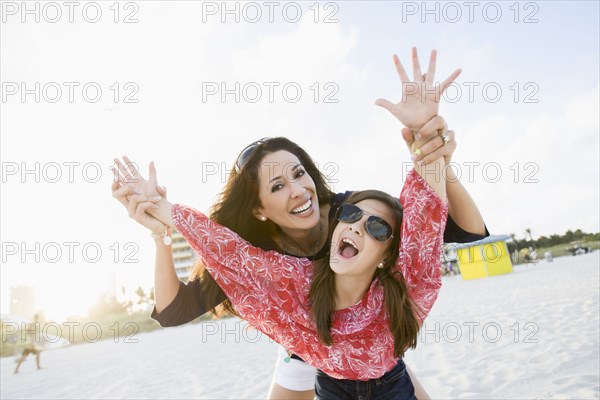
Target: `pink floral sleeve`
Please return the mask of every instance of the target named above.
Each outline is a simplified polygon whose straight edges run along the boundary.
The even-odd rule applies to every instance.
[[[190,207],[183,205],[173,205],[172,215],[176,227],[203,261],[209,271],[232,302],[240,316],[284,346],[290,342],[289,326],[302,325],[309,329],[310,313],[305,307],[312,274],[311,262],[306,259],[282,255],[274,251],[267,251],[254,247],[231,230],[216,223],[203,214]]]
[[[400,253],[396,266],[403,274],[411,297],[421,309],[421,324],[433,306],[441,287],[441,271],[443,244],[443,236],[447,218],[448,206],[414,169],[409,173],[401,194],[400,199],[403,209],[403,216]]]

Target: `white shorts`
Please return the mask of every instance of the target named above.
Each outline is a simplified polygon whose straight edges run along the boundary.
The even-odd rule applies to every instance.
[[[316,372],[316,368],[302,361],[291,358],[289,363],[284,361],[288,356],[288,353],[283,347],[279,346],[274,375],[274,382],[285,389],[297,391],[305,391],[314,389]]]

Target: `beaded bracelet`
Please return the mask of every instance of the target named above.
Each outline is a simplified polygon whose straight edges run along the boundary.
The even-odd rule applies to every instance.
[[[164,245],[169,246],[172,242],[172,240],[170,236],[168,236],[168,226],[166,225],[165,224],[163,232],[158,234],[157,233],[153,233],[152,232],[151,237],[155,239],[162,238]]]

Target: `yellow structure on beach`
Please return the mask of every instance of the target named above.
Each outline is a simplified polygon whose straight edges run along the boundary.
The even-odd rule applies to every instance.
[[[450,249],[455,249],[456,253],[456,258],[462,278],[465,280],[484,278],[491,276],[512,273],[512,264],[506,243],[510,236],[506,235],[497,235],[495,236],[490,236],[481,240],[470,243],[458,244],[454,244],[450,245]]]

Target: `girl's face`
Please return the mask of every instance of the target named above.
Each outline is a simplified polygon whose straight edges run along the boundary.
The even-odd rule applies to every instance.
[[[359,220],[349,223],[340,221],[333,232],[331,242],[330,267],[338,275],[362,277],[370,281],[379,263],[385,260],[389,255],[389,250],[392,240],[382,241],[376,240],[367,232],[366,223],[370,216],[380,217],[392,227],[397,225],[393,212],[388,206],[378,200],[367,199],[354,204],[364,212]]]
[[[262,206],[254,210],[254,215],[260,220],[269,219],[283,229],[294,229],[307,230],[315,227],[319,222],[320,218],[319,205],[314,182],[295,155],[285,150],[281,150],[266,155],[260,164],[259,177],[259,198]]]

